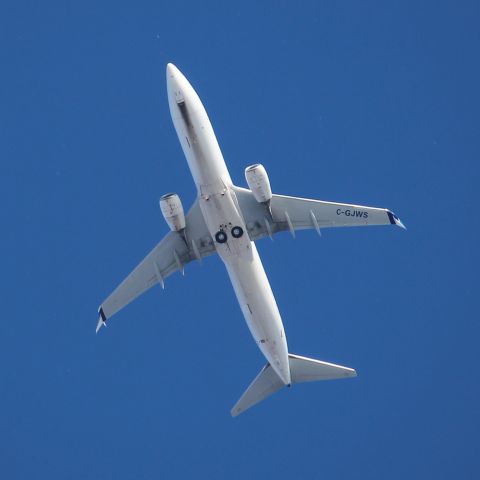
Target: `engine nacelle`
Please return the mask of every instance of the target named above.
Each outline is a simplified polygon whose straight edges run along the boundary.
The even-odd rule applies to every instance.
[[[183,207],[180,199],[178,195],[174,193],[169,193],[161,197],[159,202],[161,211],[166,222],[169,226],[172,231],[184,231],[186,224],[185,217]]]
[[[255,164],[250,166],[245,169],[245,175],[247,183],[255,198],[259,203],[269,203],[272,197],[272,193],[267,173],[263,165],[259,164]]]

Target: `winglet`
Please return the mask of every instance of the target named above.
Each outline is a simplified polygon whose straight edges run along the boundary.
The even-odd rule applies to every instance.
[[[102,307],[100,307],[98,311],[99,315],[99,318],[96,329],[96,333],[98,333],[98,332],[102,326],[105,326],[106,328],[106,317],[103,311]]]
[[[387,213],[389,220],[392,225],[396,225],[404,229],[406,229],[405,225],[402,222],[399,218],[399,217],[389,210],[387,210]]]

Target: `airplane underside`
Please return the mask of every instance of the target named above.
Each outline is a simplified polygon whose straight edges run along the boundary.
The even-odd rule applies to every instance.
[[[279,310],[254,242],[282,231],[289,231],[294,237],[296,230],[313,229],[319,233],[326,228],[349,226],[396,225],[404,228],[398,217],[387,209],[306,199],[272,194],[268,177],[264,167],[258,164],[247,167],[245,174],[249,189],[238,187],[233,184],[205,109],[198,96],[188,81],[174,65],[167,64],[167,87],[170,110],[175,128],[198,191],[197,199],[185,216],[178,194],[167,194],[160,198],[160,209],[171,230],[162,240],[100,306],[97,330],[113,315],[155,284],[164,285],[165,279],[177,270],[183,273],[186,263],[217,253],[224,262],[246,322],[259,348],[267,359],[267,363],[230,412],[234,416],[238,415],[286,385],[312,381],[352,377],[357,375],[353,369],[291,354],[288,350],[286,337]]]

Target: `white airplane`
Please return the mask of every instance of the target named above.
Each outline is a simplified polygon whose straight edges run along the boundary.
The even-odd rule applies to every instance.
[[[113,315],[155,284],[159,284],[164,288],[164,280],[178,269],[183,274],[186,263],[217,253],[225,265],[247,324],[258,346],[268,362],[231,410],[232,416],[236,416],[283,387],[302,382],[352,377],[357,376],[354,369],[292,354],[288,350],[285,332],[276,302],[254,242],[259,239],[283,231],[289,231],[295,237],[295,230],[314,229],[320,234],[322,228],[350,226],[395,225],[405,228],[399,218],[388,209],[306,199],[272,194],[267,173],[261,164],[246,167],[245,174],[249,189],[242,188],[233,184],[205,108],[191,84],[173,64],[169,63],[166,69],[168,100],[173,123],[197,188],[197,198],[185,216],[178,194],[170,193],[160,197],[160,209],[171,230],[100,306],[97,330]]]

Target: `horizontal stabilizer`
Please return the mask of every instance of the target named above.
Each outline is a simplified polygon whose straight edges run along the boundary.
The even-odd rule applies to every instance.
[[[327,380],[354,377],[356,376],[356,371],[350,368],[305,357],[289,354],[289,362],[292,384],[314,381]],[[232,409],[231,413],[233,417],[237,416],[274,393],[286,385],[283,382],[268,362],[250,385]]]
[[[234,417],[238,415],[266,398],[277,391],[284,386],[283,382],[268,362],[267,364],[261,371],[253,381],[232,409],[230,414]]]
[[[292,383],[298,383],[314,381],[337,379],[357,376],[356,375],[356,371],[350,368],[297,355],[289,354],[289,361]]]

